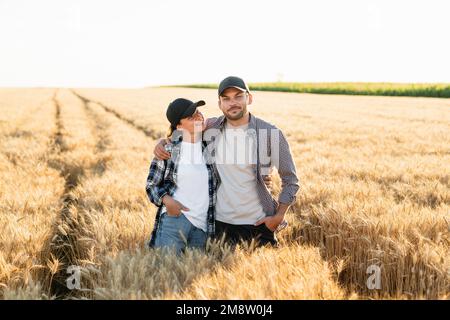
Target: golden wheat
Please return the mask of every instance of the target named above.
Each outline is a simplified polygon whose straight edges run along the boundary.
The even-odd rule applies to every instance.
[[[0,297],[5,288],[15,288],[29,285],[32,273],[44,267],[40,262],[38,258],[45,239],[50,232],[52,220],[56,218],[60,204],[59,200],[64,188],[64,180],[59,173],[51,164],[51,158],[54,153],[53,137],[56,130],[55,119],[55,108],[52,102],[52,96],[55,90],[30,90],[25,93],[18,89],[0,90],[1,99],[0,104],[1,111],[0,128],[0,179],[1,183],[0,196]]]
[[[155,209],[149,202],[143,190],[155,139],[166,132],[165,108],[170,101],[179,96],[208,101],[202,111],[208,116],[220,115],[215,90],[176,88],[134,90],[83,89],[69,90],[0,90],[1,121],[0,174],[2,178],[1,200],[0,283],[3,297],[8,299],[77,298],[108,299],[248,299],[450,298],[450,247],[449,232],[450,214],[450,141],[450,103],[448,99],[389,97],[326,96],[305,94],[256,92],[250,111],[280,127],[288,138],[297,165],[301,186],[297,201],[288,215],[290,227],[279,234],[281,249],[240,249],[234,252],[213,245],[208,253],[189,251],[183,258],[144,248],[153,224]],[[70,263],[82,267],[82,291],[64,292],[65,271]],[[375,265],[381,270],[381,288],[368,289],[368,270]],[[276,179],[275,194],[279,193],[279,179]]]

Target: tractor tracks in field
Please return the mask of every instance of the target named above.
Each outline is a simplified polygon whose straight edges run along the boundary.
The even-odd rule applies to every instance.
[[[136,123],[135,121],[128,118],[124,116],[112,108],[107,106],[101,102],[92,100],[86,97],[81,95],[75,91],[71,90],[72,93],[78,97],[87,104],[90,103],[94,103],[98,105],[104,109],[107,112],[113,115],[118,119],[133,127],[134,128],[143,133],[148,137],[152,138],[154,140],[161,138],[161,136],[159,132],[151,128],[147,128],[143,126]]]
[[[110,161],[110,156],[106,152],[111,145],[111,140],[107,131],[109,126],[109,122],[104,119],[97,114],[92,107],[91,102],[77,95],[73,91],[69,91],[81,100],[84,109],[88,118],[89,124],[93,131],[92,133],[96,142],[95,145],[95,150],[93,151],[97,157],[97,161],[93,167],[94,173],[101,175],[106,171],[106,166],[109,159]]]
[[[49,235],[41,251],[41,263],[44,267],[40,276],[49,295],[61,299],[87,297],[85,291],[89,291],[92,285],[88,280],[81,279],[80,290],[71,282],[71,271],[80,270],[95,261],[96,236],[93,226],[96,218],[92,212],[89,201],[83,198],[86,192],[83,188],[84,182],[88,183],[90,178],[103,175],[107,169],[108,162],[111,158],[111,139],[108,133],[110,122],[99,113],[101,109],[119,120],[125,125],[129,126],[149,137],[155,139],[159,137],[154,130],[150,130],[141,126],[100,102],[91,100],[79,94],[73,90],[56,90],[52,99],[55,110],[54,115],[55,131],[50,140],[46,157],[48,166],[58,171],[64,179],[64,191],[60,198],[60,208]],[[73,125],[71,115],[83,118],[82,125]],[[79,131],[87,130],[93,141],[85,138]],[[75,103],[75,98],[80,100]]]
[[[104,175],[109,157],[106,152],[110,143],[106,130],[108,124],[104,119],[100,119],[86,102],[82,99],[81,113],[86,115],[86,128],[76,128],[82,130],[90,130],[94,142],[93,146],[86,149],[85,159],[80,159],[85,155],[76,153],[77,145],[71,147],[66,140],[71,134],[65,126],[63,121],[71,121],[63,118],[64,106],[58,98],[58,89],[52,99],[55,110],[55,131],[49,142],[47,160],[48,166],[58,171],[64,179],[64,191],[60,198],[61,207],[41,252],[41,264],[45,266],[40,276],[49,295],[61,299],[65,299],[79,296],[81,292],[68,281],[71,275],[70,270],[75,271],[84,265],[86,261],[91,261],[95,239],[92,227],[92,217],[80,198],[79,188],[84,179],[97,175]],[[73,108],[72,104],[64,108]],[[84,287],[89,285],[84,283]]]
[[[117,124],[126,126],[140,135],[154,139],[158,137],[155,132],[138,125],[102,103],[88,99],[72,90],[66,90],[63,97],[67,99],[70,94],[70,104],[66,105],[65,99],[61,100],[56,92],[53,98],[55,109],[55,130],[51,150],[57,160],[52,167],[57,168],[65,180],[64,192],[61,198],[61,209],[53,226],[49,239],[44,246],[42,263],[45,267],[46,273],[43,278],[48,286],[47,291],[58,299],[87,298],[94,286],[90,277],[81,277],[80,287],[74,289],[70,271],[79,270],[83,272],[86,267],[96,264],[98,260],[95,256],[99,246],[95,228],[99,212],[95,205],[96,201],[87,197],[96,197],[88,195],[90,187],[82,187],[90,185],[90,179],[105,173],[108,165],[108,161],[113,159],[112,154],[114,149],[111,130],[115,119]],[[78,158],[81,153],[76,151],[70,143],[77,135],[73,128],[83,131],[83,127],[90,131],[93,141],[88,143],[89,147],[85,146],[87,157],[96,161],[82,161]],[[79,128],[75,127],[69,128],[71,118],[67,115],[71,108],[80,108],[76,111],[85,116],[84,126]],[[78,147],[83,148],[83,142],[75,143]],[[53,269],[56,264],[60,266]]]
[[[66,277],[65,271],[67,267],[76,263],[73,245],[76,244],[76,235],[72,229],[74,224],[70,216],[70,211],[72,207],[76,206],[76,199],[72,192],[77,186],[80,180],[84,176],[84,171],[82,167],[68,163],[64,156],[69,149],[64,139],[64,128],[61,116],[61,105],[57,98],[57,90],[52,100],[55,107],[55,118],[56,130],[50,142],[50,148],[48,164],[52,168],[58,170],[64,179],[64,191],[60,199],[61,208],[57,217],[54,223],[49,237],[44,245],[41,255],[42,264],[46,266],[42,276],[45,280],[45,285],[48,293],[59,298],[68,295],[70,291],[65,283]]]

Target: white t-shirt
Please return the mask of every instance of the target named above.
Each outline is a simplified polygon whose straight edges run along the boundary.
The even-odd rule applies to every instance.
[[[193,143],[182,141],[181,144],[180,155],[177,173],[177,186],[173,198],[178,201],[191,211],[182,211],[186,218],[195,226],[206,232],[207,228],[207,215],[209,204],[209,192],[208,173],[205,160],[202,155],[202,146],[201,141]]]
[[[216,164],[221,180],[217,195],[216,212],[216,220],[223,222],[237,225],[248,224],[253,224],[266,216],[257,192],[256,167],[256,154],[254,140],[247,134],[248,124],[237,127],[233,127],[227,123],[224,132],[218,138],[216,153]]]

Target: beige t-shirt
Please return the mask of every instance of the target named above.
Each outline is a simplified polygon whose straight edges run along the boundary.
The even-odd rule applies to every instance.
[[[234,127],[227,123],[224,131],[218,138],[216,153],[216,164],[221,180],[217,195],[216,212],[216,219],[222,222],[239,225],[244,224],[253,224],[260,219],[265,218],[265,214],[257,192],[256,167],[256,154],[254,142],[250,135],[247,135],[248,124],[238,127]]]

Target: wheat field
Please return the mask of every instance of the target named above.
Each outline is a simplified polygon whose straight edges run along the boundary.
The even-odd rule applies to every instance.
[[[289,226],[278,234],[280,249],[241,247],[234,251],[218,243],[210,243],[207,252],[190,251],[180,257],[144,247],[151,233],[156,210],[146,197],[145,184],[155,142],[168,130],[164,112],[169,102],[178,97],[206,100],[207,105],[201,109],[206,116],[220,116],[215,89],[183,88],[107,89],[53,89],[49,88],[19,89],[0,89],[0,299],[450,299],[450,99],[301,94],[295,93],[254,92],[254,103],[249,108],[252,113],[278,126],[287,136],[296,164],[301,187],[296,202],[287,215]],[[67,268],[75,265],[81,269],[81,287],[71,290],[67,285]],[[379,281],[375,288],[368,285],[375,267]],[[280,181],[275,177],[274,195],[280,191]]]
[[[310,83],[288,82],[274,82],[270,83],[250,83],[249,85],[253,90],[264,91],[287,92],[307,93],[330,94],[360,95],[381,96],[400,96],[425,97],[450,98],[450,85],[445,83],[390,83],[368,82],[334,82],[320,83],[316,82]],[[218,84],[194,84],[183,86],[194,88],[217,88]]]

